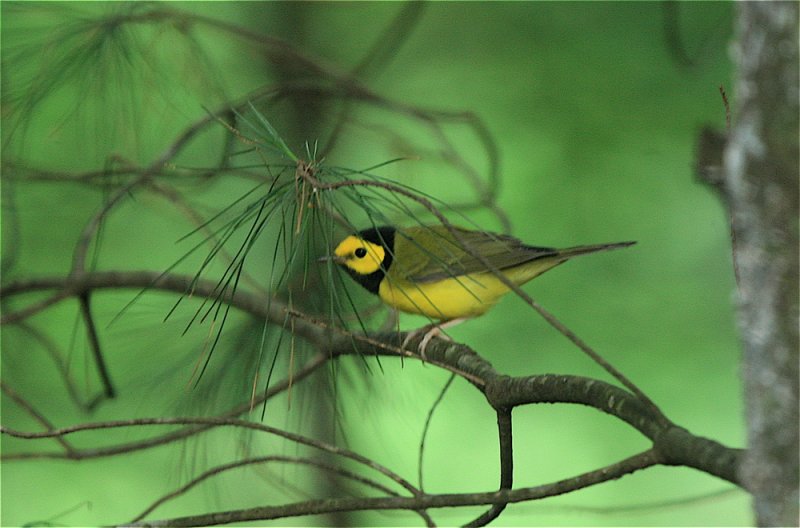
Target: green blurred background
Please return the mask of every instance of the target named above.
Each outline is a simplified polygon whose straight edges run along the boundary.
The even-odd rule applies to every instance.
[[[732,302],[735,289],[726,214],[711,191],[694,181],[694,144],[702,124],[724,129],[726,113],[717,87],[732,85],[728,52],[734,10],[730,3],[548,3],[430,3],[420,9],[387,54],[366,68],[361,79],[372,92],[400,104],[455,113],[470,112],[482,120],[498,147],[500,183],[497,203],[508,216],[512,234],[533,245],[566,246],[624,240],[639,241],[633,248],[572,261],[535,281],[524,289],[642,388],[678,425],[736,448],[745,443],[738,365],[739,353]],[[67,273],[78,234],[108,194],[87,185],[32,180],[19,165],[59,171],[98,170],[125,161],[148,164],[186,127],[229,98],[240,98],[303,65],[276,68],[253,43],[198,23],[188,40],[177,25],[141,23],[107,49],[104,64],[40,58],[41,49],[58,57],[81,39],[51,41],[54,29],[124,8],[121,4],[64,5],[2,3],[4,145],[3,224],[4,284],[18,278]],[[2,332],[2,378],[60,426],[87,421],[159,415],[199,415],[248,398],[247,363],[234,369],[241,343],[255,332],[235,314],[202,388],[186,387],[205,329],[183,336],[180,316],[161,323],[175,297],[148,293],[115,324],[107,326],[135,291],[97,294],[95,308],[119,397],[88,415],[74,407],[42,344],[23,329],[9,326]],[[4,461],[2,468],[2,526],[48,521],[70,525],[120,524],[212,462],[232,460],[251,446],[293,456],[302,450],[277,441],[260,447],[227,431],[187,445],[77,463],[57,460]],[[419,441],[426,414],[449,375],[435,367],[386,359],[366,372],[359,359],[345,358],[313,382],[326,390],[295,387],[290,408],[285,397],[271,404],[266,423],[345,444],[415,482]],[[495,525],[749,525],[752,521],[747,494],[737,491],[705,500],[690,500],[731,486],[692,469],[659,467],[563,497],[510,506]],[[158,5],[216,19],[284,40],[338,72],[350,71],[376,43],[405,6],[399,3],[186,3]],[[516,487],[546,483],[615,462],[648,447],[645,439],[627,426],[592,409],[559,405],[518,408],[514,414]],[[328,163],[362,169],[402,155],[412,159],[387,166],[379,173],[454,203],[473,196],[455,169],[435,155],[426,125],[390,108],[356,103],[357,125],[341,132]],[[425,490],[442,493],[493,490],[499,481],[495,415],[469,383],[456,380],[433,419],[425,453]],[[608,379],[607,375],[519,300],[511,296],[486,315],[451,331],[507,374],[566,373]],[[97,252],[96,269],[165,269],[188,249],[174,242],[193,228],[183,215],[158,196],[136,193],[107,220]],[[304,467],[278,466],[225,475],[154,512],[155,518],[300,500],[332,492]],[[31,318],[65,354],[82,395],[96,392],[96,379],[74,300]],[[330,108],[282,106],[260,108],[299,151],[301,142],[323,138]],[[231,178],[181,186],[201,213],[211,216],[254,185]],[[276,524],[417,525],[420,519],[406,512],[369,513],[283,520]],[[448,138],[485,179],[490,163],[472,131],[456,122],[444,128]],[[178,160],[187,167],[209,167],[226,132],[220,125],[203,134]],[[39,427],[6,397],[2,401],[3,424],[29,430]],[[143,433],[127,430],[74,438],[77,445],[136,440]],[[460,524],[481,509],[434,511],[440,524]],[[54,442],[27,443],[2,438],[4,454],[54,446]],[[494,214],[477,210],[468,215],[491,231],[504,229]],[[248,272],[261,278],[269,249],[252,257]],[[55,85],[28,107],[33,92],[52,76]],[[676,507],[626,508],[682,499]],[[29,296],[3,305],[16,309],[38,298]],[[404,139],[386,142],[381,127]],[[410,329],[425,321],[403,318],[402,325]]]

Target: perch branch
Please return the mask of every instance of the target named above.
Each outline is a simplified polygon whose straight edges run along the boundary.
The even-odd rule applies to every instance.
[[[741,486],[735,469],[742,454],[741,450],[726,447],[711,440],[695,436],[676,425],[637,396],[623,389],[597,380],[575,376],[544,375],[513,378],[497,373],[489,363],[468,347],[439,339],[433,339],[426,350],[427,362],[444,366],[463,377],[483,392],[491,406],[496,409],[534,403],[574,403],[590,406],[625,421],[651,440],[666,464],[691,466]],[[406,334],[389,332],[366,335],[350,334],[333,336],[330,330],[302,317],[295,317],[295,333],[321,348],[330,358],[349,354],[397,356],[397,349],[385,343],[402,342]],[[192,278],[146,272],[104,272],[84,275],[80,284],[72,284],[73,291],[80,292],[87,288],[117,288],[124,285],[155,288],[183,293],[191,282]],[[234,306],[255,316],[283,326],[288,309],[278,301],[267,304],[261,297],[240,291],[224,300]],[[15,282],[0,289],[1,296],[36,290],[67,287],[64,277]],[[411,349],[417,344],[412,339]]]

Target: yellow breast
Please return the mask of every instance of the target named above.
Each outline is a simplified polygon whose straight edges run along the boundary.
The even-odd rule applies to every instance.
[[[416,283],[400,279],[393,279],[390,273],[380,284],[378,293],[383,302],[401,311],[414,314],[421,314],[433,319],[445,320],[474,317],[484,313],[497,303],[499,299],[510,291],[496,276],[490,273],[479,273],[455,277],[428,283]],[[517,285],[521,285],[561,262],[547,259],[537,263],[531,263],[504,271],[505,276]]]

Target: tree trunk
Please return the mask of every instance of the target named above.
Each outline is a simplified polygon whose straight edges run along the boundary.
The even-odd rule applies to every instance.
[[[753,493],[756,518],[760,526],[798,526],[798,178],[798,4],[794,2],[744,2],[737,5],[738,23],[735,53],[738,66],[734,122],[724,154],[725,188],[731,213],[734,242],[734,259],[739,287],[739,321],[744,348],[743,371],[749,442],[748,454],[739,470],[743,483]]]

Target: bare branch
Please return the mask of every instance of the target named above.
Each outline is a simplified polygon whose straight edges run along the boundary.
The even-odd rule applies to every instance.
[[[639,470],[650,467],[658,463],[657,455],[653,451],[649,450],[611,465],[567,479],[544,485],[513,490],[503,490],[491,493],[423,495],[416,497],[347,498],[316,500],[271,507],[261,507],[139,523],[131,526],[200,526],[273,519],[336,512],[376,510],[419,510],[423,509],[523,502],[555,496],[616,479]]]
[[[77,297],[78,299],[82,317],[86,328],[91,350],[96,364],[106,398],[115,398],[115,390],[103,354],[95,322],[91,312],[90,299],[90,294],[85,292]]]
[[[276,456],[259,457],[243,459],[214,467],[202,473],[181,487],[161,497],[129,522],[135,523],[143,519],[161,505],[187,492],[207,479],[231,470],[253,465],[277,462],[306,465],[318,468],[331,473],[337,474],[353,481],[361,483],[392,496],[399,496],[395,491],[373,480],[343,468],[315,459],[300,457]],[[433,526],[433,521],[425,511],[418,510],[427,526]]]
[[[186,418],[148,418],[88,423],[65,427],[44,432],[27,432],[15,430],[4,426],[0,426],[0,433],[16,438],[29,439],[61,437],[79,432],[140,426],[189,425],[197,425],[215,427],[236,427],[265,433],[281,437],[301,445],[305,445],[311,447],[352,460],[383,475],[401,486],[415,495],[421,495],[420,491],[408,481],[387,468],[376,462],[350,450],[331,445],[327,443],[263,424],[232,418],[202,418],[188,417]]]
[[[45,427],[46,430],[51,431],[55,429],[52,423],[43,415],[29,402],[7,384],[7,383],[0,381],[0,387],[2,391],[22,408],[35,420]],[[74,448],[66,439],[58,435],[55,439],[64,449],[68,456],[76,451]]]
[[[439,339],[433,339],[426,350],[427,362],[443,366],[465,378],[482,391],[493,408],[500,409],[535,403],[577,403],[593,407],[625,421],[653,441],[667,463],[695,467],[739,485],[734,469],[741,455],[740,450],[728,448],[710,440],[694,436],[677,426],[640,398],[622,389],[597,380],[575,376],[544,375],[515,378],[501,375],[487,362],[467,346]],[[336,337],[310,318],[296,317],[295,333],[322,348],[330,358],[350,354],[398,356],[398,348],[384,343],[402,342],[406,333],[381,333],[364,336],[344,332]],[[191,278],[145,272],[99,273],[85,275],[81,284],[72,287],[79,292],[83,289],[126,286],[153,287],[183,293],[191,282]],[[257,296],[239,291],[225,301],[256,316],[282,325],[289,311],[281,303],[274,301],[269,306]],[[6,286],[1,295],[64,286],[64,279],[43,279],[36,281],[19,282]],[[215,284],[202,281],[195,284],[197,295],[210,295],[214,290]],[[404,355],[415,356],[411,352],[401,351]],[[302,315],[292,309],[292,315]]]
[[[502,408],[497,410],[497,417],[500,451],[500,490],[510,490],[513,486],[513,453],[512,430],[511,408]],[[486,512],[464,525],[470,527],[485,526],[500,515],[506,509],[507,503],[501,502],[493,504]]]

